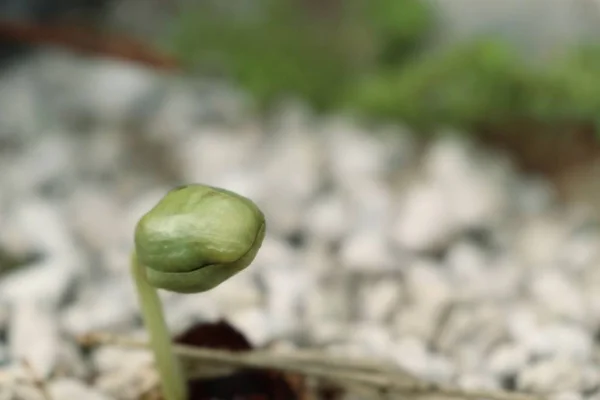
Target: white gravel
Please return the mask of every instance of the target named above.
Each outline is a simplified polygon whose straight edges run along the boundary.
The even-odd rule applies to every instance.
[[[38,376],[46,378],[53,399],[133,399],[153,378],[149,354],[108,347],[88,358],[74,350],[73,335],[97,330],[136,334],[142,329],[126,263],[136,219],[171,187],[184,182],[198,181],[226,187],[256,199],[268,217],[269,233],[253,266],[208,294],[186,296],[162,292],[174,334],[197,322],[227,318],[258,346],[274,341],[292,346],[299,337],[327,351],[374,356],[390,360],[427,379],[472,388],[514,388],[553,392],[556,399],[598,398],[600,367],[596,355],[600,313],[600,230],[590,217],[557,203],[548,184],[541,179],[518,174],[507,159],[460,140],[439,139],[417,154],[412,134],[402,125],[374,132],[345,117],[315,118],[298,104],[284,105],[278,119],[267,124],[254,118],[242,96],[227,88],[216,90],[150,74],[118,63],[91,64],[59,53],[46,53],[33,60],[48,71],[40,76],[41,67],[16,69],[0,77],[0,105],[20,101],[0,121],[0,182],[0,252],[12,255],[41,254],[29,266],[0,278],[0,346],[0,399],[42,399],[20,363],[25,358]],[[53,92],[55,100],[42,116],[33,105],[36,91],[26,78],[33,75],[43,87],[64,87],[64,92]],[[100,375],[91,387],[83,378],[92,374]],[[148,109],[140,115],[141,101]],[[162,101],[147,101],[156,94]]]

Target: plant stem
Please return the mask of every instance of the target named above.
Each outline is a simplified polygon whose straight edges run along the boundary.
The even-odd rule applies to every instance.
[[[161,304],[156,288],[150,285],[147,281],[145,271],[143,267],[139,262],[135,253],[133,251],[130,263],[131,271],[136,287],[143,319],[147,330],[149,334],[150,345],[154,353],[156,367],[160,376],[164,396],[165,400],[187,400],[188,397],[186,381],[182,373],[182,367],[173,350],[170,334],[165,321]]]

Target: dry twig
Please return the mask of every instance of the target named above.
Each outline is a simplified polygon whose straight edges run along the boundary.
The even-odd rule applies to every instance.
[[[131,38],[120,35],[110,34],[84,26],[71,24],[46,25],[23,22],[15,22],[0,18],[0,38],[26,44],[63,47],[71,50],[89,53],[100,56],[104,56],[133,62],[160,70],[169,71],[178,71],[180,66],[177,60],[172,57]]]
[[[541,396],[532,394],[496,391],[479,391],[467,390],[425,382],[399,368],[367,361],[347,360],[325,355],[320,355],[309,352],[277,353],[266,351],[232,352],[181,345],[176,345],[174,351],[185,361],[196,366],[190,372],[191,377],[205,376],[207,367],[211,368],[210,373],[215,374],[215,369],[260,368],[275,369],[299,374],[335,383],[348,391],[367,390],[376,392],[406,396],[413,398],[446,398],[502,400],[541,400]],[[114,345],[127,347],[144,348],[149,347],[145,342],[125,337],[101,333],[80,336],[79,341],[83,346],[90,347],[102,345]]]

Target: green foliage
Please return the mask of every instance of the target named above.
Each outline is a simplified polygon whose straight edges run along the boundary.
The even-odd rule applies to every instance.
[[[368,26],[373,39],[379,49],[376,60],[377,64],[392,65],[396,63],[401,63],[413,54],[417,49],[428,30],[433,24],[432,11],[419,0],[402,1],[384,0],[373,0],[368,3],[364,21]]]
[[[407,52],[421,36],[429,22],[427,10],[416,0],[396,0],[344,1],[340,7],[328,7],[336,1],[312,2],[308,0],[262,0],[263,12],[256,18],[240,17],[208,7],[187,10],[182,14],[171,42],[176,54],[189,65],[199,68],[202,73],[217,72],[233,78],[265,105],[283,96],[298,96],[307,100],[318,109],[329,109],[342,102],[345,89],[369,67],[379,63],[378,56],[393,59]]]
[[[526,65],[509,45],[489,38],[459,45],[444,51],[421,53],[422,45],[434,23],[434,14],[419,0],[356,0],[352,1],[264,0],[263,14],[256,18],[241,18],[225,13],[198,9],[186,12],[172,41],[178,54],[191,65],[198,66],[203,73],[216,69],[222,74],[233,78],[262,104],[267,105],[282,96],[300,96],[318,110],[348,108],[368,116],[398,119],[424,129],[443,124],[468,127],[478,123],[522,119],[552,122],[600,121],[600,48],[576,49],[569,56],[557,58],[542,66]]]
[[[359,80],[346,99],[346,105],[367,115],[401,119],[418,127],[426,129],[439,124],[467,127],[482,123],[523,120],[563,123],[594,122],[599,120],[600,112],[600,62],[600,48],[574,49],[572,54],[555,59],[543,66],[526,65],[509,45],[496,40],[483,40],[455,47],[443,53],[429,54],[407,62],[400,66],[387,69]]]
[[[369,115],[389,117],[401,117],[407,122],[425,127],[438,121],[444,121],[451,124],[460,124],[465,121],[475,121],[481,118],[492,119],[502,118],[516,106],[515,99],[519,74],[515,56],[507,47],[495,42],[483,42],[476,45],[464,46],[443,54],[428,55],[407,62],[401,67],[389,68],[359,81],[347,99],[347,105],[361,110]]]

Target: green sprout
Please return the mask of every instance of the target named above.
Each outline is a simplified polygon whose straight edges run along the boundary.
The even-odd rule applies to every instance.
[[[193,184],[171,190],[147,213],[138,222],[135,231],[135,249],[131,258],[131,272],[135,283],[144,322],[150,337],[150,343],[166,400],[184,400],[188,398],[186,381],[181,366],[172,349],[171,337],[166,324],[157,291],[158,288],[180,293],[198,293],[210,290],[250,265],[262,244],[265,234],[266,224],[264,214],[251,200],[227,190],[199,184]]]

